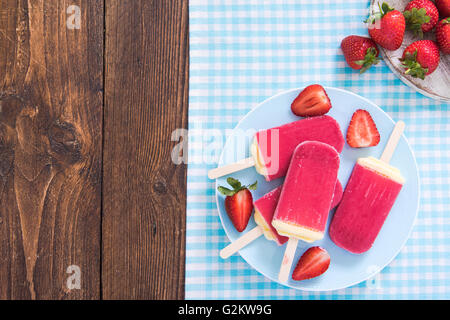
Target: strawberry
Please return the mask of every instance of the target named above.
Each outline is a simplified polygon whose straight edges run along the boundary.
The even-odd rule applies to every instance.
[[[341,43],[341,48],[344,54],[344,56],[349,66],[354,69],[360,70],[360,73],[363,73],[374,64],[377,64],[379,61],[378,57],[379,53],[378,49],[374,41],[370,38],[352,35],[343,39]]]
[[[331,106],[331,102],[325,90],[322,86],[318,84],[314,84],[307,87],[298,95],[291,105],[291,109],[293,113],[299,116],[305,117],[310,116],[318,116],[326,114],[330,110]]]
[[[347,130],[347,137],[346,135],[347,143],[352,147],[357,148],[375,146],[380,142],[380,135],[374,122],[369,112],[362,109],[357,109],[354,113],[350,122],[349,126]]]
[[[221,186],[218,187],[218,191],[226,196],[225,203],[225,208],[228,215],[233,224],[237,230],[237,231],[242,232],[246,228],[253,210],[253,200],[251,192],[248,190],[256,190],[257,182],[251,185],[247,186],[242,186],[240,182],[233,178],[229,177],[227,180],[228,184],[233,187],[233,191],[225,187]]]
[[[321,275],[326,272],[330,264],[330,256],[326,250],[318,246],[312,247],[307,250],[303,254],[300,258],[294,270],[292,275],[292,279],[298,281],[314,278]]]
[[[405,8],[404,15],[407,29],[412,30],[416,36],[423,37],[423,33],[432,30],[438,21],[439,19],[439,14],[438,10],[432,1],[428,0],[414,0],[409,2]]]
[[[405,73],[412,76],[412,77],[419,78],[423,80],[425,76],[431,74],[436,69],[439,64],[440,56],[438,47],[434,41],[430,40],[420,40],[414,42],[407,47],[404,51],[401,61],[403,66],[406,70]]]
[[[385,49],[392,50],[398,49],[402,43],[405,31],[405,20],[403,14],[399,11],[392,8],[386,3],[383,3],[380,7],[380,12],[377,13],[369,17],[366,21],[368,24],[368,30],[369,34],[374,41]]]
[[[442,17],[450,17],[450,0],[435,0],[435,4],[439,12]]]
[[[439,22],[436,27],[436,36],[437,42],[441,51],[445,54],[450,54],[450,17],[445,19],[444,19]]]

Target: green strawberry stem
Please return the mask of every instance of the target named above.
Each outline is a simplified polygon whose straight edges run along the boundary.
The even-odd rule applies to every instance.
[[[227,183],[234,189],[230,189],[226,187],[222,186],[218,186],[218,191],[222,194],[226,196],[232,196],[238,192],[245,189],[254,190],[258,189],[257,188],[257,181],[250,185],[246,186],[242,186],[239,180],[238,180],[231,177],[227,178]]]
[[[365,57],[363,60],[354,61],[355,64],[362,66],[360,70],[360,74],[361,74],[368,70],[371,66],[375,64],[375,65],[379,63],[380,59],[377,56],[377,50],[372,47],[367,49]]]
[[[383,17],[389,12],[395,10],[395,9],[391,7],[385,2],[381,5],[379,1],[378,4],[379,12],[371,14],[368,19],[367,18],[364,22],[371,24],[373,24],[377,21],[381,19]]]
[[[428,71],[428,68],[423,68],[417,60],[417,55],[418,51],[417,49],[412,53],[407,52],[404,59],[400,59],[402,66],[406,69],[405,74],[410,75],[410,76],[424,80],[425,76]]]
[[[427,15],[426,9],[424,8],[416,9],[418,8],[413,8],[410,10],[408,10],[403,13],[405,20],[407,29],[413,31],[415,35],[421,38],[423,37],[422,25],[431,21],[431,17]]]

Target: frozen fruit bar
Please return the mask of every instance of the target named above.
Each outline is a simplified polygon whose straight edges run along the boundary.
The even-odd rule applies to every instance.
[[[333,147],[339,153],[342,151],[345,141],[338,123],[331,117],[327,115],[303,119],[277,127],[257,132],[251,147],[251,152],[257,172],[265,176],[266,180],[269,181],[285,176],[288,169],[291,157],[294,150],[300,143],[307,141],[316,141],[325,143]]]
[[[258,200],[254,202],[255,213],[254,215],[255,221],[262,229],[265,237],[269,240],[273,240],[277,242],[277,244],[281,245],[287,242],[288,238],[283,236],[279,235],[271,223],[279,198],[281,192],[282,186],[280,186],[266,194]]]
[[[372,157],[358,159],[345,190],[340,204],[331,222],[329,233],[330,237],[335,244],[344,249],[357,254],[363,253],[370,249],[376,238],[400,191],[405,180],[398,169],[382,161]]]
[[[293,154],[290,164],[275,212],[272,224],[279,234],[310,242],[316,241],[323,237],[337,179],[337,175],[340,163],[338,152],[334,148],[327,144],[321,142],[311,141],[307,141],[298,145]]]
[[[280,186],[269,192],[259,199],[254,202],[255,212],[254,217],[256,222],[262,229],[265,236],[268,240],[273,240],[277,242],[277,244],[281,245],[287,242],[288,238],[284,236],[280,236],[276,230],[272,225],[272,221],[273,217],[281,192],[282,186]],[[339,203],[342,197],[343,190],[341,183],[337,180],[330,209],[334,209]]]

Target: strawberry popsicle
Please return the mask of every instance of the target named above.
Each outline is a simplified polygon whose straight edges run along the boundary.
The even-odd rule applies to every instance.
[[[283,245],[288,239],[287,237],[279,235],[275,228],[271,224],[276,207],[282,190],[282,186],[279,186],[266,194],[254,202],[255,213],[254,218],[257,226],[220,251],[220,256],[225,259],[232,255],[258,238],[263,234],[266,238],[266,239],[275,241],[279,245]],[[342,185],[337,179],[332,202],[331,209],[334,209],[338,204],[342,196]]]
[[[293,154],[291,161],[272,223],[279,234],[303,240],[308,242],[312,242],[323,238],[327,220],[333,197],[340,162],[338,153],[334,148],[325,143],[308,141],[298,145]]]
[[[279,281],[284,283],[288,280],[292,264],[299,239],[310,242],[322,239],[323,237],[337,179],[337,175],[340,163],[339,155],[335,149],[327,144],[315,141],[307,141],[298,145],[293,153],[279,200],[274,215],[272,224],[280,235],[288,236],[289,239],[280,268]]]
[[[404,122],[399,122],[396,127],[380,160],[373,157],[363,158],[358,159],[346,187],[340,204],[330,224],[329,233],[331,240],[340,247],[348,251],[356,254],[360,254],[365,252],[371,248],[385,221],[405,181],[398,169],[388,164],[390,158],[393,152],[404,127]]]
[[[316,141],[323,142],[330,145],[336,149],[339,154],[342,151],[345,141],[339,126],[335,119],[328,115],[302,119],[277,127],[260,131],[256,133],[250,148],[251,156],[236,163],[213,169],[208,172],[208,178],[213,179],[254,166],[258,173],[262,174],[269,181],[285,176],[288,169],[292,154],[297,145],[305,141]]]
[[[269,181],[285,176],[288,169],[292,154],[295,148],[301,143],[305,141],[316,141],[325,143],[335,148],[339,154],[342,150],[345,142],[341,132],[340,127],[336,120],[329,116],[320,116],[299,120],[282,126],[260,131],[256,133],[251,149],[252,154],[257,172],[263,175]]]
[[[281,245],[288,241],[287,237],[279,235],[275,228],[273,227],[272,222],[273,216],[282,190],[282,186],[280,186],[275,189],[269,192],[259,199],[254,202],[255,213],[254,215],[255,221],[263,230],[264,236],[269,240],[273,240],[277,242],[277,244]],[[333,195],[333,197],[331,205],[330,210],[334,209],[339,203],[340,199],[341,201],[343,191],[341,183],[337,180]]]
[[[281,192],[282,186],[280,186],[266,194],[262,197],[256,201],[254,203],[255,212],[254,217],[255,221],[262,230],[265,237],[269,240],[273,240],[279,245],[281,245],[288,241],[287,237],[279,235],[271,223],[279,198]]]

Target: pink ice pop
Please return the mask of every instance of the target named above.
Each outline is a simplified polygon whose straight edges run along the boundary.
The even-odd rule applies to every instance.
[[[257,172],[262,175],[269,181],[279,178],[284,177],[288,169],[292,154],[297,145],[306,141],[317,141],[327,143],[336,149],[339,154],[342,151],[345,141],[338,123],[331,117],[327,115],[302,119],[277,127],[260,131],[255,134],[253,142],[250,148],[251,157],[217,168],[211,169],[208,173],[208,178],[213,179],[233,173],[254,166]]]
[[[343,193],[343,189],[342,185],[338,179],[336,182],[336,183],[335,187],[331,204],[331,208],[330,210],[334,209],[340,202],[342,198]]]
[[[340,247],[354,253],[359,254],[365,252],[371,248],[402,187],[403,179],[398,174],[396,178],[385,169],[395,172],[396,168],[390,169],[384,167],[376,168],[373,165],[381,161],[374,158],[358,159],[346,188],[341,202],[334,216],[330,226],[329,235],[333,242]],[[381,165],[388,166],[386,163]]]
[[[373,157],[363,158],[358,159],[344,192],[340,205],[336,211],[329,228],[329,234],[332,241],[340,247],[348,251],[356,254],[360,254],[365,252],[371,248],[383,225],[404,183],[404,179],[398,169],[388,164],[403,131],[404,127],[404,123],[399,121],[396,125],[381,158],[377,159]]]
[[[299,239],[310,242],[322,239],[323,237],[336,183],[340,160],[336,149],[325,143],[314,141],[307,141],[298,145],[293,153],[279,200],[273,217],[272,224],[280,235],[288,236],[289,240],[282,260],[278,278],[280,282],[286,282],[289,276],[297,245]]]
[[[331,116],[323,116],[307,118],[303,119],[277,127],[260,131],[256,133],[252,153],[257,171],[265,176],[266,180],[270,181],[285,176],[289,166],[291,157],[294,150],[299,144],[305,141],[316,141],[325,143],[333,147],[339,154],[342,150],[345,142],[338,123]]]
[[[269,240],[273,240],[279,245],[281,245],[288,241],[287,237],[279,235],[271,223],[278,201],[281,192],[282,186],[280,186],[269,192],[259,199],[254,202],[255,213],[254,215],[255,221],[262,229],[265,237]]]
[[[275,228],[273,227],[272,222],[273,216],[281,193],[282,185],[280,186],[265,194],[265,195],[254,202],[255,212],[255,221],[263,230],[265,237],[269,240],[274,240],[278,245],[282,245],[289,240],[287,237],[279,235]],[[330,210],[334,209],[338,205],[340,200],[341,200],[343,191],[341,183],[337,179]]]
[[[312,242],[323,238],[327,220],[330,209],[336,183],[340,160],[336,149],[325,143],[313,141],[308,141],[298,145],[293,154],[274,216],[272,223],[279,234],[286,236],[304,240],[308,242]]]

